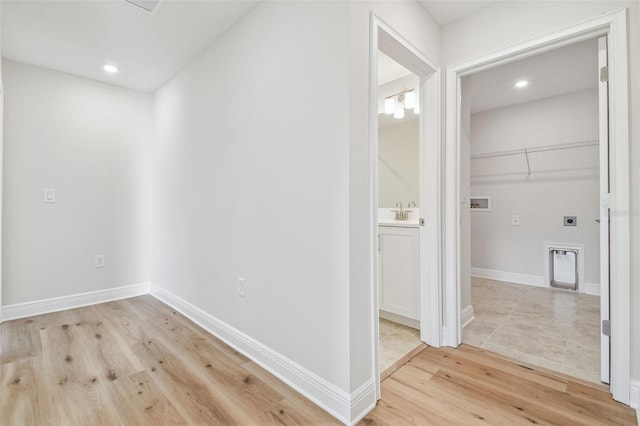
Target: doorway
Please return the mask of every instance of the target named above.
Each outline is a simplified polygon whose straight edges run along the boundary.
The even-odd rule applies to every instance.
[[[439,285],[441,277],[441,248],[440,226],[441,212],[440,187],[441,183],[440,168],[439,118],[440,100],[439,96],[440,74],[436,64],[416,49],[395,30],[371,12],[370,19],[371,31],[370,44],[370,130],[371,233],[373,243],[371,255],[372,273],[372,330],[373,364],[377,399],[380,399],[380,316],[381,302],[393,302],[393,299],[381,300],[380,294],[381,282],[379,226],[380,219],[385,220],[384,214],[379,213],[380,176],[379,113],[384,111],[385,98],[390,97],[403,106],[404,113],[408,115],[418,111],[417,120],[418,147],[417,152],[418,176],[417,200],[397,200],[398,206],[393,203],[388,212],[394,221],[398,212],[400,221],[412,220],[415,224],[411,231],[415,236],[395,238],[396,247],[414,255],[413,265],[395,272],[414,274],[417,287],[412,295],[403,295],[395,301],[412,299],[415,304],[406,311],[413,321],[412,325],[419,327],[419,340],[435,347],[440,345],[441,331],[440,298]],[[383,95],[379,104],[378,64],[380,53],[412,74],[414,79],[412,90],[415,94],[415,108],[407,108],[407,89]],[[405,203],[416,203],[407,209]],[[398,312],[402,313],[402,306],[396,306]]]
[[[462,93],[462,79],[466,76],[531,56],[589,39],[606,36],[607,69],[601,72],[608,86],[608,98],[601,110],[600,119],[609,123],[609,131],[599,137],[601,141],[609,139],[608,158],[599,161],[606,161],[610,171],[608,191],[601,193],[600,202],[601,233],[610,230],[610,263],[601,269],[601,281],[603,300],[603,354],[608,352],[609,303],[606,297],[610,294],[611,314],[610,323],[611,343],[611,391],[615,399],[624,403],[629,403],[629,369],[630,365],[629,330],[629,224],[629,215],[616,213],[628,212],[629,200],[628,134],[626,32],[626,12],[622,10],[604,15],[555,33],[549,34],[522,44],[452,66],[447,70],[447,169],[446,200],[448,214],[445,220],[447,235],[445,248],[447,257],[445,277],[444,303],[446,311],[444,341],[446,345],[457,346],[461,340],[461,290],[462,272],[461,251],[463,247],[459,225],[462,211],[468,201],[462,187],[461,129],[460,124],[462,106],[459,100]],[[601,254],[601,262],[608,260]],[[604,285],[609,285],[608,292]]]
[[[420,175],[419,100],[417,96],[419,85],[419,78],[382,52],[378,52],[378,254],[380,349],[380,370],[383,378],[388,375],[406,360],[408,356],[421,346],[420,333],[419,260],[420,256],[419,231],[420,206],[419,201]]]
[[[608,168],[606,161],[600,174],[600,150],[605,158],[608,154],[607,131],[599,132],[599,83],[598,70],[607,63],[599,64],[599,40],[594,38],[462,77],[462,154],[461,183],[468,196],[469,209],[461,212],[462,267],[461,285],[463,321],[462,341],[525,362],[568,374],[593,383],[600,383],[600,252],[608,260],[608,239],[600,243],[600,187],[608,191]],[[603,359],[603,372],[608,372],[608,360]]]

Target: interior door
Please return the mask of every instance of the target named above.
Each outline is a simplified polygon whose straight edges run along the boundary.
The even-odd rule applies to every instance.
[[[600,205],[600,289],[601,311],[601,381],[606,383],[610,381],[610,333],[607,329],[610,323],[609,268],[609,229],[610,225],[609,192],[609,166],[608,89],[607,54],[607,37],[601,37],[598,41],[599,87],[599,147]]]

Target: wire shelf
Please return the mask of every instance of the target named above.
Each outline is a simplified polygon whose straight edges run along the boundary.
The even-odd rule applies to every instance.
[[[471,177],[475,177],[526,174],[527,177],[535,173],[588,170],[597,170],[599,166],[599,140],[595,139],[568,143],[531,147],[514,150],[503,151],[471,155]]]

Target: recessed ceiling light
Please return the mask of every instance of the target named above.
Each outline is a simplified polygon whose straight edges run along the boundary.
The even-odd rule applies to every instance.
[[[105,64],[103,67],[104,70],[109,73],[116,73],[118,72],[118,68],[115,66],[111,64]]]
[[[521,80],[517,82],[516,81],[515,86],[518,88],[523,88],[525,87],[530,83],[526,80]]]

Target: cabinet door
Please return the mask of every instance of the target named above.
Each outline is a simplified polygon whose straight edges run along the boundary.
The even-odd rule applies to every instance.
[[[380,285],[380,309],[398,315],[419,321],[419,242],[418,229],[414,228],[390,227],[379,226],[380,240],[379,279]]]

